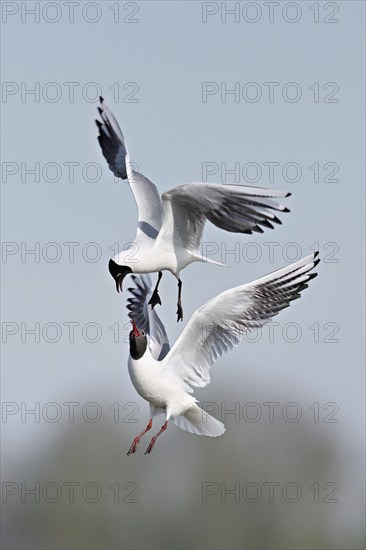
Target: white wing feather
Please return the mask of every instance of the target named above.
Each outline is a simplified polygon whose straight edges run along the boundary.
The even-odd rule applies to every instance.
[[[138,211],[138,221],[137,238],[144,236],[152,239],[156,238],[162,224],[163,212],[161,199],[156,187],[150,180],[140,173],[133,170],[129,160],[129,155],[122,131],[115,117],[102,98],[100,98],[100,105],[98,108],[102,122],[96,121],[99,131],[98,140],[109,167],[116,177],[128,180],[135,199]]]
[[[192,391],[192,386],[199,387],[205,387],[210,381],[210,367],[225,353],[238,343],[245,333],[256,327],[261,327],[282,310],[289,306],[292,301],[300,297],[301,291],[308,287],[308,282],[318,274],[309,272],[319,263],[316,253],[297,262],[250,283],[225,291],[205,304],[194,313],[164,361],[165,374],[179,380],[187,391]]]
[[[200,245],[203,231],[206,220],[227,231],[250,234],[254,232],[264,233],[262,227],[274,228],[273,224],[282,224],[274,211],[289,212],[288,208],[274,200],[286,197],[291,193],[254,187],[238,185],[226,185],[195,182],[176,187],[162,194],[163,212],[163,223],[157,242],[167,240],[192,252],[196,252]]]
[[[211,184],[199,182],[178,186],[163,194],[161,199],[156,186],[146,177],[132,169],[127,148],[122,131],[115,117],[101,97],[99,111],[102,122],[96,120],[99,130],[98,140],[110,168],[117,177],[127,179],[134,195],[138,210],[138,226],[136,238],[147,237],[154,240],[158,238],[163,247],[169,242],[193,252],[198,251],[206,219],[225,231],[244,233],[263,232],[262,227],[273,228],[273,224],[281,223],[273,211],[289,212],[288,208],[278,203],[276,199],[287,197],[291,193],[247,186]]]

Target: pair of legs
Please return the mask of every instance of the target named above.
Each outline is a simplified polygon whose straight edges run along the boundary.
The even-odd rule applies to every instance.
[[[159,284],[162,277],[162,273],[160,270],[158,274],[158,279],[154,290],[150,300],[149,300],[148,304],[151,305],[152,309],[158,304],[161,305],[161,300],[158,291]],[[182,282],[179,277],[178,282],[178,290],[177,313],[177,322],[182,321],[183,319],[183,310],[181,302],[181,296]]]
[[[128,456],[132,454],[136,453],[137,447],[139,442],[141,438],[145,433],[151,429],[152,425],[152,419],[151,417],[147,426],[143,432],[142,432],[134,439],[132,444],[127,454]],[[152,451],[155,444],[156,440],[166,429],[168,424],[168,420],[167,419],[157,434],[152,438],[148,447],[145,452],[145,454],[150,454]]]

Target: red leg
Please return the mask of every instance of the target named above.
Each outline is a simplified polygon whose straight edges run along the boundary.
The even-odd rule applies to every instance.
[[[151,429],[152,425],[152,419],[151,417],[147,426],[144,431],[139,434],[133,441],[133,442],[127,454],[127,456],[128,456],[135,453],[137,449],[137,446],[141,438],[145,433]]]
[[[150,443],[145,453],[146,454],[150,454],[152,451],[155,444],[157,438],[166,430],[168,423],[168,421],[166,421],[158,433],[152,438]]]

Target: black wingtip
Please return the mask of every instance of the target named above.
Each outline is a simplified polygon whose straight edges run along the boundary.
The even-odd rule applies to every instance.
[[[287,192],[287,195],[286,193],[285,198],[289,197],[293,194],[291,192]]]
[[[103,109],[101,109],[98,105],[98,110],[101,116],[103,113]]]
[[[286,207],[282,210],[282,211],[286,213],[289,213],[290,211],[290,209]]]
[[[102,128],[103,125],[99,120],[95,119],[95,122],[97,126],[99,129]]]
[[[266,227],[270,229],[274,229],[274,226],[266,219],[262,221],[261,224]]]
[[[312,267],[316,267],[320,262],[320,259],[319,258],[314,261],[314,266]]]
[[[104,101],[104,100],[103,96],[99,96],[100,103],[102,104]]]
[[[318,254],[319,256],[319,251],[315,251],[314,254],[314,259],[317,258]]]

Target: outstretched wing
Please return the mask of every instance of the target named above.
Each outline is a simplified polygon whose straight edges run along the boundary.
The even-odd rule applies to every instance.
[[[100,96],[100,105],[98,108],[101,120],[95,120],[99,130],[98,140],[105,158],[111,171],[118,177],[123,179],[127,179],[132,190],[138,209],[138,226],[137,235],[142,234],[152,239],[156,238],[162,224],[163,209],[160,196],[156,187],[150,180],[140,173],[133,170],[129,160],[129,155],[122,131],[115,117],[104,101]]]
[[[210,221],[216,226],[230,232],[236,232],[250,234],[254,232],[264,233],[262,227],[274,229],[274,224],[282,224],[275,212],[290,212],[287,208],[276,200],[289,196],[291,193],[254,187],[237,185],[208,184],[199,182],[178,186],[162,194],[163,210],[163,224],[158,239],[168,239],[194,253],[199,248],[206,219]]]
[[[152,293],[151,281],[150,276],[146,275],[132,276],[135,285],[127,290],[131,295],[127,301],[128,316],[134,320],[139,330],[143,330],[148,337],[148,343],[151,354],[153,358],[160,361],[166,356],[170,349],[169,341],[163,324],[157,313],[148,305],[148,301]]]
[[[104,97],[100,97],[100,105],[98,108],[99,113],[102,121],[97,120],[95,121],[99,130],[98,140],[105,158],[111,171],[115,174],[115,176],[126,180],[128,176],[127,174],[128,152],[122,131],[115,117],[104,101]]]
[[[292,301],[300,297],[302,291],[308,287],[308,282],[318,274],[309,272],[319,263],[318,252],[312,255],[250,283],[225,291],[205,304],[194,313],[169,353],[165,360],[165,373],[175,379],[179,379],[187,391],[192,391],[191,386],[204,387],[210,382],[209,368],[225,353],[238,343],[243,335],[255,327],[261,327],[270,320],[282,310],[289,306]]]

